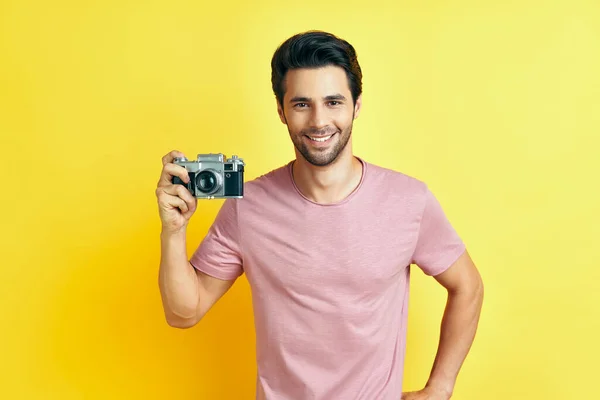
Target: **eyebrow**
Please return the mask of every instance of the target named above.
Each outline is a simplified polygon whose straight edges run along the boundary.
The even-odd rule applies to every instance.
[[[346,99],[343,95],[339,94],[333,94],[335,95],[330,95],[323,98],[323,100],[329,101],[336,100],[340,100],[345,101]],[[291,99],[290,98],[290,103],[301,102],[311,102],[312,100],[313,99],[306,97],[298,96]]]

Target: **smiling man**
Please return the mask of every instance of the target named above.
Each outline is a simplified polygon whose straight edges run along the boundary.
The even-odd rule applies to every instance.
[[[198,204],[182,185],[171,185],[173,175],[187,181],[187,170],[172,163],[174,157],[184,155],[175,150],[163,157],[163,171],[156,191],[162,224],[159,284],[166,318],[171,327],[187,328],[196,325],[244,272],[251,286],[256,331],[257,371],[256,399],[445,400],[451,397],[458,374],[474,338],[483,300],[483,282],[461,239],[444,214],[441,205],[425,183],[407,175],[375,165],[352,153],[352,122],[359,116],[362,102],[362,74],[354,48],[349,43],[326,32],[312,31],[292,36],[277,49],[272,60],[272,83],[280,119],[286,126],[297,155],[294,160],[245,184],[244,199],[226,199],[209,231],[189,260],[186,253],[186,227]],[[437,354],[426,386],[418,392],[402,393],[411,263],[445,287],[448,295]]]

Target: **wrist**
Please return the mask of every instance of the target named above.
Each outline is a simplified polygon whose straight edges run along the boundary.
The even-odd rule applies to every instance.
[[[450,399],[453,393],[453,385],[450,383],[438,381],[428,381],[425,387],[446,399]]]
[[[161,232],[160,231],[160,236],[162,240],[176,240],[185,239],[186,235],[186,226],[184,226],[178,229],[173,229],[167,228],[163,226]]]

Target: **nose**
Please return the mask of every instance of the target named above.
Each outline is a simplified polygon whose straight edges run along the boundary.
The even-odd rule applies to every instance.
[[[311,127],[317,129],[321,129],[327,126],[327,114],[325,109],[320,105],[316,105],[312,108],[310,124],[311,122]]]

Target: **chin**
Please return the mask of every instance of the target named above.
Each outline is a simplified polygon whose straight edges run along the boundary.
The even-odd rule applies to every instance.
[[[323,157],[323,156],[307,156],[303,154],[305,160],[312,165],[316,166],[323,167],[327,166],[333,163],[339,158],[340,154],[335,155],[329,154]]]

